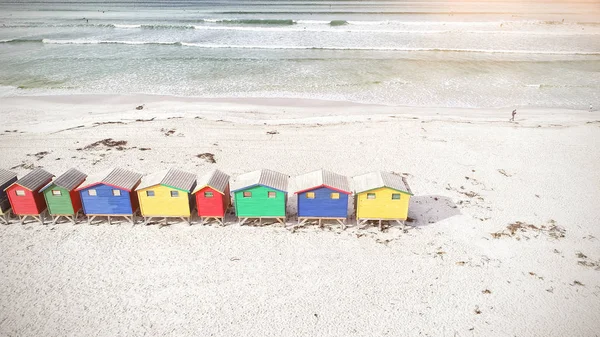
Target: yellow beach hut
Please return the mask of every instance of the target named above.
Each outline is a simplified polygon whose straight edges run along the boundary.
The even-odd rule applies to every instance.
[[[373,172],[362,175],[353,178],[356,197],[356,216],[358,225],[362,225],[369,221],[378,221],[379,227],[382,230],[382,221],[395,221],[403,225],[407,217],[410,198],[413,194],[406,180],[406,178],[389,172]]]
[[[141,213],[145,220],[146,225],[154,218],[164,218],[165,224],[167,223],[167,218],[179,218],[190,223],[193,200],[190,193],[196,185],[196,175],[173,168],[168,170],[162,171],[143,177],[139,185],[136,190],[139,200]]]

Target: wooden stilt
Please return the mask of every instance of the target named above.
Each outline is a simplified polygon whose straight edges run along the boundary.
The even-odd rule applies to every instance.
[[[112,226],[113,217],[122,218],[129,222],[130,224],[135,225],[135,221],[136,219],[135,214],[110,214],[112,215],[104,214],[88,214],[86,215],[88,224],[92,225],[95,218],[100,217],[106,217],[107,219],[108,224]]]
[[[224,226],[224,217],[211,216],[209,217],[200,217],[201,223],[201,225],[205,225],[210,223],[212,221],[217,222],[220,226]],[[243,223],[246,219],[241,220],[240,218],[240,225],[244,224]]]
[[[20,224],[24,226],[25,222],[28,218],[32,218],[33,220],[37,220],[40,224],[44,225],[45,224],[44,221],[45,219],[44,214],[48,211],[44,210],[43,212],[39,214],[19,215],[18,214]]]
[[[392,222],[394,222],[401,226],[404,231],[405,227],[405,220],[403,219],[398,219],[376,218],[358,218],[357,217],[356,222],[359,227],[364,225],[365,226],[359,229],[364,229],[368,227],[369,223],[369,222],[373,222],[376,221],[380,230],[382,231],[384,229],[383,222],[388,221],[392,226]]]
[[[341,226],[342,226],[342,230],[345,230],[346,228],[346,220],[344,219],[336,219]]]
[[[341,225],[343,230],[347,229],[346,228],[346,223],[347,219],[345,218],[322,217],[298,217],[297,227],[303,226],[308,223],[313,223],[323,229],[327,221],[333,221]],[[284,220],[285,222],[285,217]]]
[[[54,225],[60,222],[58,221],[62,218],[66,219],[69,222],[74,225],[78,222],[77,221],[79,215],[79,211],[74,214],[70,215],[71,214],[58,214],[52,215],[52,217],[53,221],[52,221],[51,225]]]
[[[401,227],[404,232],[405,230],[405,221],[397,220],[398,223]]]
[[[266,219],[273,220],[281,224],[285,227],[286,225],[286,218],[284,217],[277,217],[273,216],[275,217],[251,217],[239,218],[239,225],[241,226],[249,220],[254,221],[258,220],[258,222],[259,226],[263,224],[263,219]],[[271,224],[273,223],[271,222],[267,222]]]
[[[159,227],[169,226],[169,221],[168,223],[169,218],[176,218],[188,223],[188,225],[191,225],[191,217],[173,216],[146,216],[144,217],[143,218],[143,225],[148,226],[146,225],[150,225],[151,221],[156,218],[159,218]],[[126,217],[134,226],[135,224],[135,218],[133,215],[131,218],[127,217]],[[164,223],[160,224],[161,218]]]
[[[7,225],[10,224],[10,216],[12,211],[11,209],[7,209],[0,217],[0,221]]]

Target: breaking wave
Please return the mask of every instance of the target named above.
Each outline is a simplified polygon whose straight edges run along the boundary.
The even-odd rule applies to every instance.
[[[339,50],[358,51],[407,52],[451,52],[474,53],[505,54],[535,54],[558,55],[600,55],[600,51],[564,51],[532,50],[506,49],[507,50],[489,49],[449,48],[422,48],[400,47],[356,47],[348,46],[344,47],[330,46],[297,46],[275,45],[244,45],[222,44],[214,44],[174,41],[138,41],[116,40],[91,40],[77,39],[71,40],[49,39],[10,39],[0,40],[1,44],[33,43],[56,44],[93,45],[111,44],[134,45],[167,45],[213,49],[258,49],[291,50]]]
[[[44,39],[40,42],[47,44],[80,44],[84,45],[91,44],[89,45],[98,44],[113,44],[136,45],[182,45],[182,42],[172,41],[174,42],[166,41],[155,41],[151,42],[147,41],[131,41],[109,40],[62,40],[48,39]]]
[[[91,45],[98,44],[149,45],[167,45],[213,49],[273,49],[290,50],[294,49],[298,50],[323,50],[376,51],[391,52],[395,51],[402,52],[451,52],[505,54],[535,54],[558,55],[600,55],[600,51],[556,51],[534,50],[506,50],[484,49],[452,48],[422,48],[400,47],[348,47],[326,46],[296,46],[274,45],[246,45],[212,44],[176,41],[137,41],[115,40],[69,40],[47,39],[9,39],[7,40],[0,40],[0,43],[29,43],[62,44]]]
[[[278,25],[287,26],[297,24],[296,20],[286,19],[203,19],[204,22],[214,23],[229,24],[237,24],[241,25],[245,24],[254,25]]]
[[[422,26],[437,25],[429,21],[397,21],[393,20],[373,21],[337,20],[304,20],[282,19],[214,19],[209,18],[205,19],[184,20],[179,23],[168,24],[156,23],[91,23],[85,22],[67,23],[40,23],[32,22],[28,23],[1,25],[0,29],[5,28],[19,28],[52,27],[60,28],[65,27],[113,28],[122,29],[191,29],[204,26],[207,27],[222,27],[226,29],[230,26],[280,26],[284,27],[293,26],[298,24],[308,26],[319,26],[323,27],[332,26],[356,26],[389,27],[398,26],[409,27],[413,26],[418,27]],[[522,27],[541,26],[553,26],[560,25],[573,28],[579,30],[581,26],[586,26],[595,25],[594,23],[582,22],[565,23],[550,21],[523,21],[518,23]],[[437,23],[456,27],[456,29],[445,28],[446,31],[453,31],[466,32],[462,29],[457,27],[468,26],[475,24],[482,24],[491,28],[506,25],[514,27],[515,22],[491,21],[487,22],[455,22]],[[484,33],[491,32],[498,33],[502,32],[507,33],[513,32],[518,33],[531,33],[530,30],[515,29],[507,30],[490,29],[474,30],[472,29],[467,32],[480,32]],[[399,30],[382,30],[380,32],[391,32]],[[416,30],[416,32],[428,32],[428,30]],[[562,32],[553,32],[539,32],[545,34]]]

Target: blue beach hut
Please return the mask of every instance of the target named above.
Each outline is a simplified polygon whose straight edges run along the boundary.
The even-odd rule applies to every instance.
[[[296,177],[295,181],[298,211],[298,221],[300,226],[309,221],[317,221],[320,227],[322,224],[322,220],[336,220],[345,228],[346,221],[348,214],[348,200],[351,193],[349,185],[349,181],[347,177],[325,170],[318,170]]]
[[[76,190],[80,193],[83,210],[90,224],[97,217],[108,217],[109,225],[112,217],[122,217],[134,224],[135,222],[135,215],[139,208],[139,203],[137,194],[134,190],[139,184],[143,175],[120,168],[114,168],[94,176],[87,178]]]

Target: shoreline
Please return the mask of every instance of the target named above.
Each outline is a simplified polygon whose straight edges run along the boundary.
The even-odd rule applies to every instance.
[[[281,106],[290,105],[290,100],[295,102],[294,106],[304,107],[319,106],[358,106],[424,110],[433,109],[469,111],[476,110],[484,110],[489,111],[515,109],[521,109],[534,111],[543,110],[578,111],[589,111],[586,106],[581,109],[558,107],[551,107],[515,105],[496,107],[467,107],[423,106],[397,105],[390,103],[363,102],[344,99],[310,98],[278,96],[188,96],[161,94],[133,93],[126,94],[78,93],[36,94],[27,95],[10,95],[0,96],[0,101],[27,100],[75,104],[91,103],[98,104],[135,104],[141,101],[153,103],[165,101],[170,101],[188,103],[221,103],[248,104],[270,106]]]
[[[453,108],[397,106],[314,99],[234,97],[230,98],[211,98],[153,95],[112,95],[108,94],[96,95],[83,94],[78,95],[22,96],[0,97],[0,114],[7,119],[5,128],[31,132],[54,132],[82,125],[107,122],[128,122],[143,121],[148,119],[161,120],[176,118],[191,118],[251,125],[326,125],[375,121],[408,120],[413,119],[431,122],[494,123],[510,126],[533,127],[563,127],[580,125],[600,120],[600,111],[593,111],[564,109],[524,108],[515,107],[507,108]],[[26,122],[33,113],[37,122],[43,124],[43,128]],[[512,109],[517,109],[516,123],[508,122]],[[143,109],[135,110],[142,104]]]

